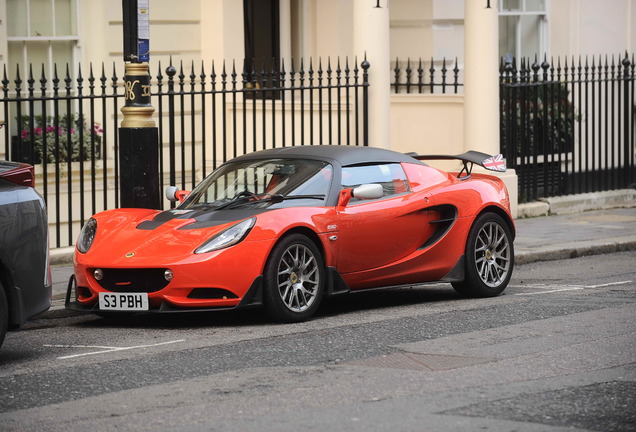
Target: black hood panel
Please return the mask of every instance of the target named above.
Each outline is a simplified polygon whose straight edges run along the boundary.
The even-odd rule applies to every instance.
[[[169,210],[159,213],[151,220],[142,222],[135,228],[143,230],[153,230],[159,227],[165,223],[174,219],[194,219],[194,222],[180,228],[180,230],[207,228],[245,219],[271,210],[263,209],[248,208],[244,209],[223,209],[218,211],[214,210],[201,211],[199,210],[181,210],[177,209]]]

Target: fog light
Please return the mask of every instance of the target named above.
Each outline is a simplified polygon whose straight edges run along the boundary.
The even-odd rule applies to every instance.
[[[164,273],[164,276],[165,280],[169,282],[170,281],[173,279],[173,271],[169,269],[166,269]]]
[[[103,273],[102,269],[95,269],[93,274],[95,279],[99,281],[103,279]]]

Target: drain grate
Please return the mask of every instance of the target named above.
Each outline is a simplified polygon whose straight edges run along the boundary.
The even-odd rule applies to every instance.
[[[342,364],[369,367],[394,369],[403,369],[421,371],[438,371],[449,370],[495,361],[496,359],[477,357],[429,354],[421,354],[402,352],[397,352],[386,355],[347,362]]]

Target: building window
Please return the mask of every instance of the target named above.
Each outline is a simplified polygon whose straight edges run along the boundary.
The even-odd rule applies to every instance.
[[[516,58],[527,57],[534,58],[535,55],[542,56],[547,50],[547,0],[499,0],[499,55],[513,54]]]
[[[77,0],[7,0],[7,18],[8,64],[12,70],[18,63],[22,71],[28,71],[29,64],[33,64],[35,71],[39,73],[42,63],[45,68],[47,76],[51,76],[54,62],[62,65],[73,64],[73,56],[79,40],[77,28],[78,7]]]
[[[35,100],[43,102],[22,104],[11,104],[6,115],[8,122],[8,133],[11,137],[11,160],[35,164],[42,163],[45,153],[47,162],[54,162],[53,152],[51,146],[58,142],[61,161],[66,160],[66,155],[72,148],[71,159],[76,160],[75,152],[79,152],[79,130],[86,122],[86,116],[80,118],[76,111],[77,101],[71,105],[63,104],[45,97],[53,95],[52,82],[54,76],[54,68],[57,63],[57,75],[63,86],[68,63],[70,75],[74,76],[74,57],[79,43],[78,28],[78,0],[6,0],[7,22],[7,40],[8,46],[7,67],[9,79],[17,79],[17,65],[20,71],[22,96],[28,91],[27,83],[32,70],[32,77],[35,81]],[[84,131],[84,149],[93,141],[99,153],[100,136],[91,138],[90,128]],[[45,94],[40,95],[40,79],[43,73],[46,80]]]

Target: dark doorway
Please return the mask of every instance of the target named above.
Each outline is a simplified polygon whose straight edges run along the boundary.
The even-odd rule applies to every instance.
[[[280,60],[279,7],[279,0],[243,0],[244,8],[245,54],[245,70],[248,87],[256,89],[276,87],[277,83]],[[253,96],[270,98],[275,97],[273,92],[255,92]]]

